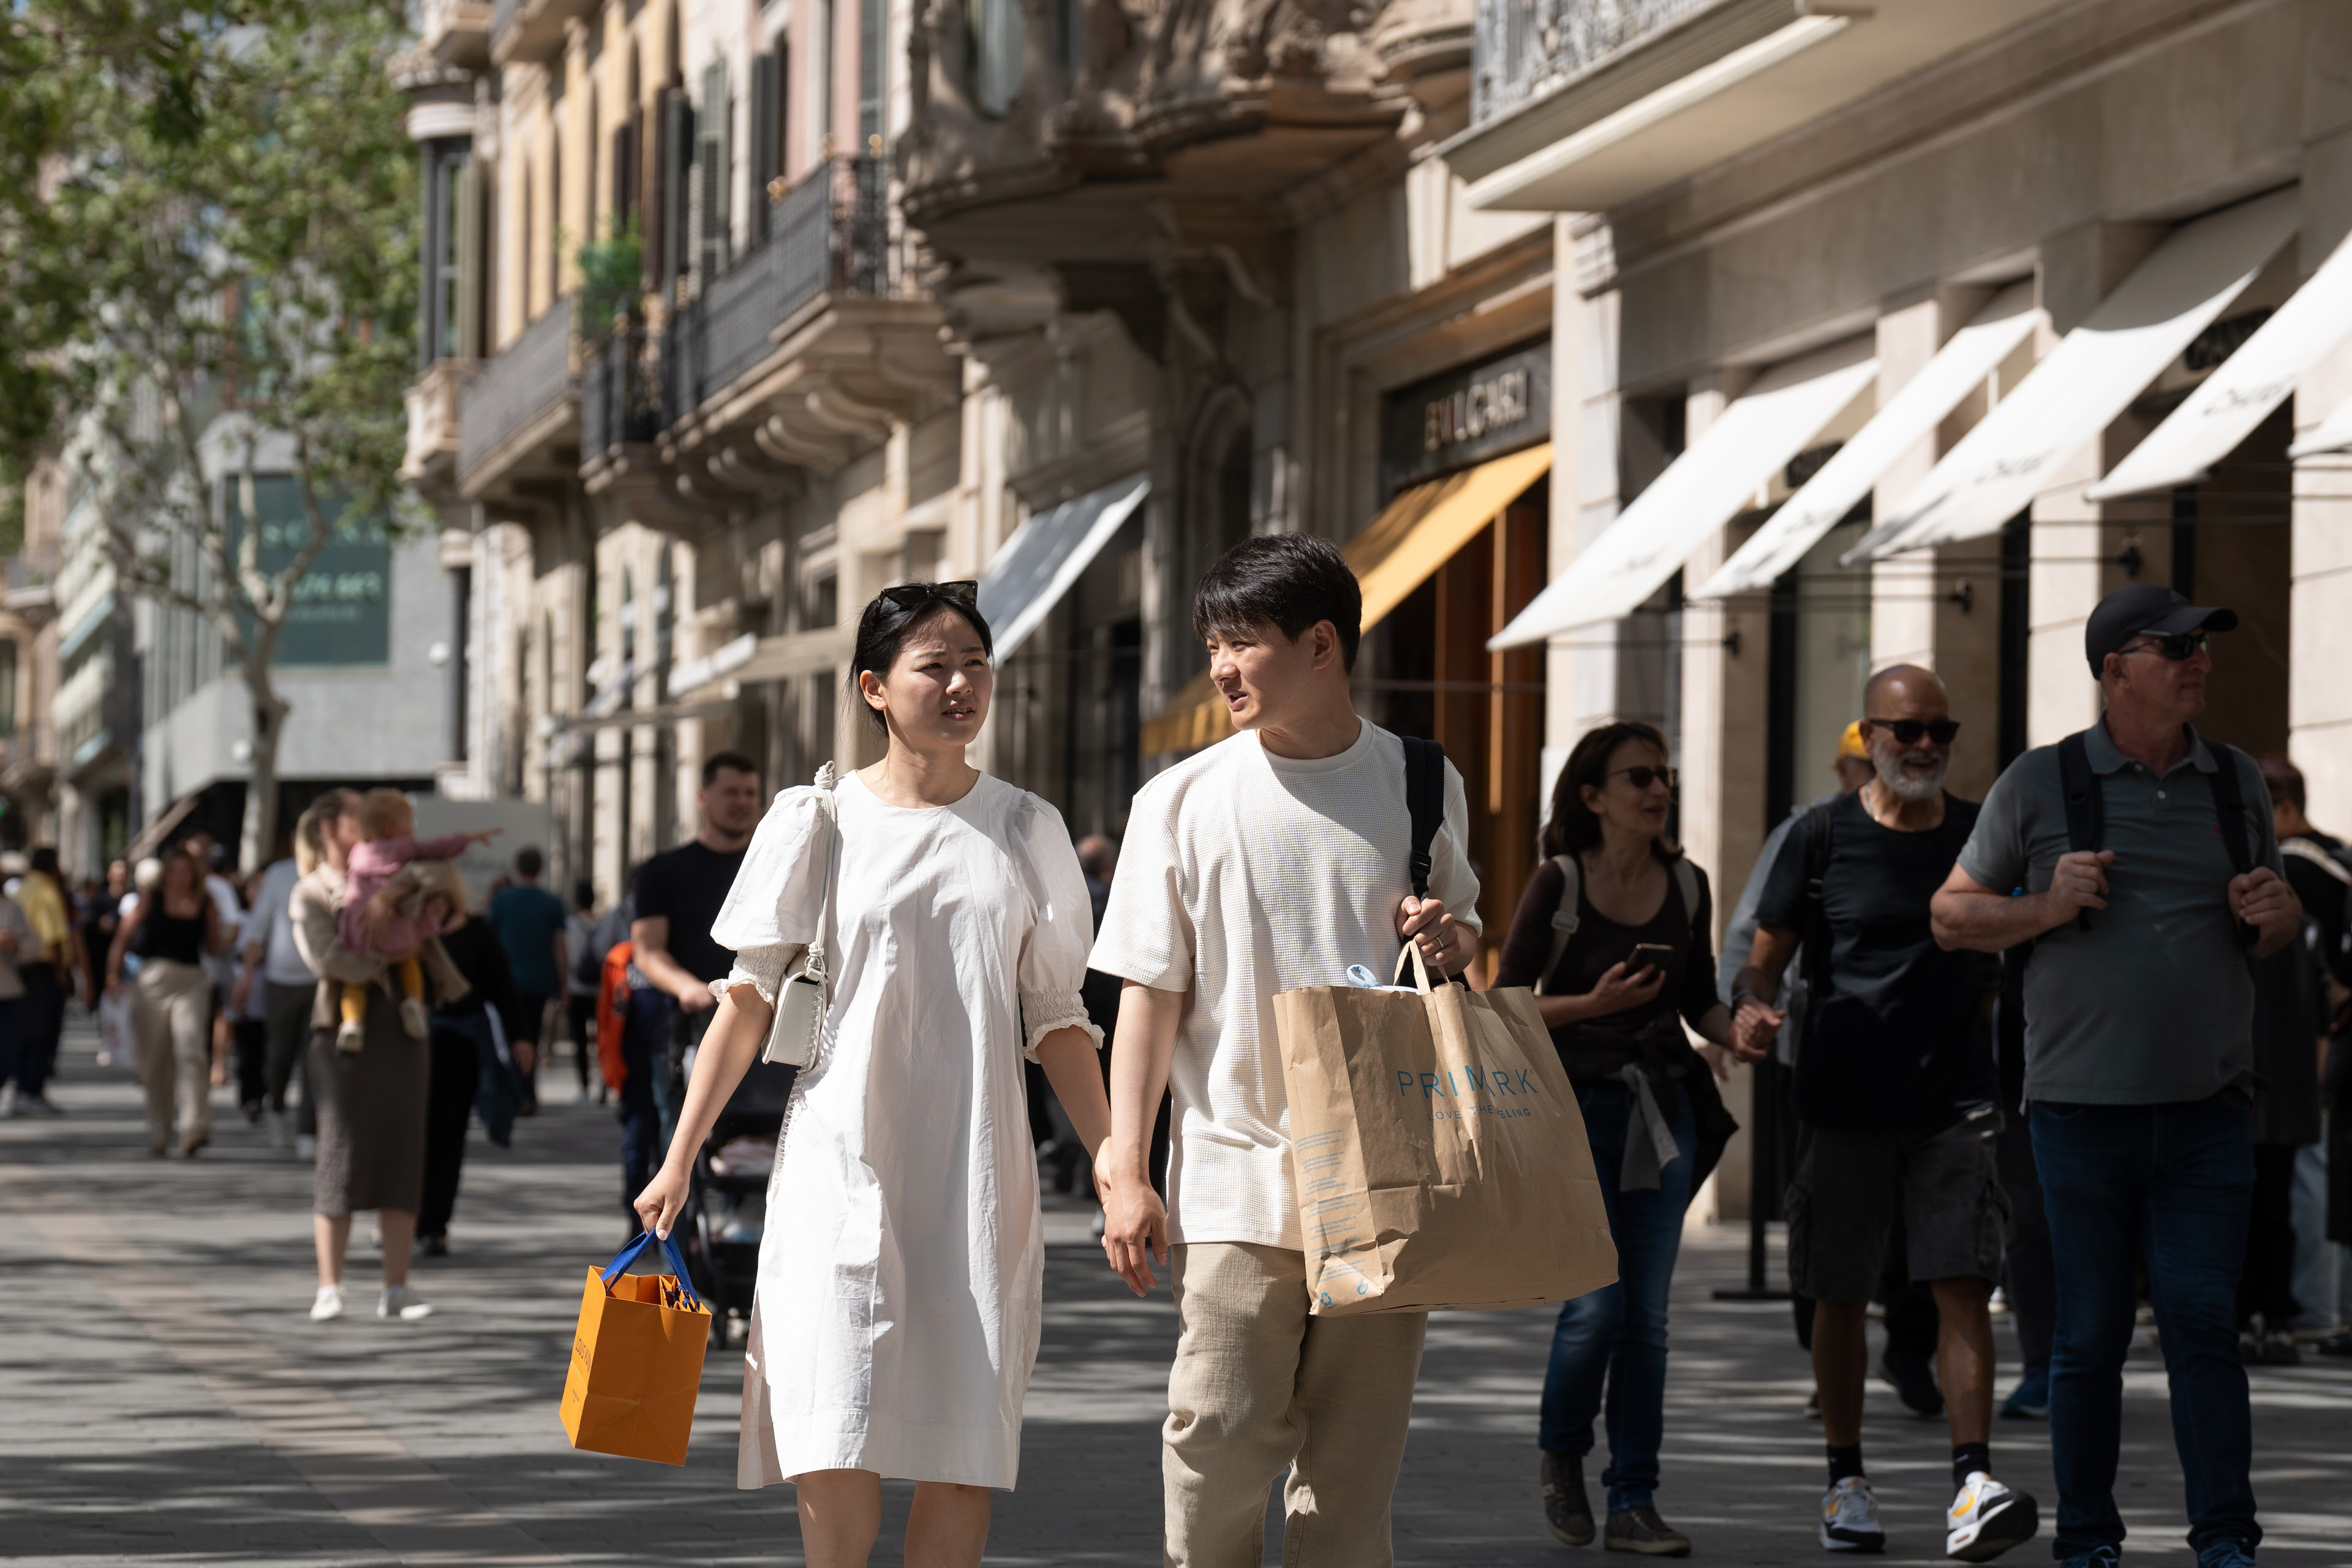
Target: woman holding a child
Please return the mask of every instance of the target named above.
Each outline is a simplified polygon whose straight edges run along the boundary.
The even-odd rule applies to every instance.
[[[768,1035],[782,980],[812,942],[824,942],[832,987],[814,1063],[795,1081],[771,1186],[766,1220],[746,1365],[738,1486],[793,1480],[809,1563],[859,1568],[877,1537],[884,1476],[917,1482],[904,1553],[910,1563],[979,1564],[995,1489],[1014,1485],[1024,1395],[1039,1342],[1043,1251],[1036,1172],[1024,1097],[1024,1056],[1041,1063],[1087,1148],[1099,1149],[1110,1121],[1091,1026],[1079,995],[1092,925],[1087,889],[1063,821],[1049,803],[970,766],[965,752],[986,717],[993,685],[990,633],[968,583],[911,583],[887,590],[863,612],[853,657],[856,699],[888,742],[882,761],[843,776],[829,800],[805,785],[780,793],[758,831],[710,935],[737,955],[698,1056],[667,1163],[635,1202],[648,1228],[667,1236],[688,1199],[696,1152]]]
[[[361,837],[357,794],[333,790],[314,802],[299,817],[295,839],[300,878],[290,899],[289,915],[299,955],[320,981],[306,1055],[309,1091],[316,1105],[318,1137],[313,1205],[319,1285],[310,1317],[324,1321],[345,1314],[342,1272],[354,1211],[375,1211],[380,1220],[383,1287],[378,1316],[415,1321],[433,1311],[406,1280],[423,1184],[430,1058],[425,1046],[403,1026],[403,993],[394,989],[402,956],[355,951],[341,940],[341,916],[347,900],[349,858]],[[368,993],[355,1042],[339,1049],[347,987]],[[409,889],[396,879],[379,897],[385,915]]]

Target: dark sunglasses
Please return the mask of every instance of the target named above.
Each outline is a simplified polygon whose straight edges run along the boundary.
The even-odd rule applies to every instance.
[[[2172,662],[2183,662],[2210,648],[2210,636],[2202,630],[2150,637],[2148,640],[2122,650],[2126,654],[2141,651],[2157,651],[2166,659]]]
[[[1925,736],[1937,745],[1950,745],[1960,729],[1959,721],[1947,718],[1933,721],[1867,719],[1864,721],[1891,733],[1899,744],[1908,746],[1916,744]]]
[[[914,609],[940,599],[968,606],[976,606],[978,583],[972,579],[940,583],[905,583],[884,588],[879,595],[901,609]]]
[[[1612,771],[1608,776],[1623,775],[1637,791],[1646,791],[1654,783],[1663,781],[1670,790],[1677,786],[1678,773],[1671,767],[1663,768],[1647,765],[1634,765]]]

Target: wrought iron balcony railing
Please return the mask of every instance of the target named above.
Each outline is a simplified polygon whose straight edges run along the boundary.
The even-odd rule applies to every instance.
[[[821,297],[829,294],[877,298],[898,293],[903,275],[890,230],[887,164],[879,158],[862,156],[832,160],[772,202],[767,237],[681,308],[666,329],[661,363],[660,419],[664,428],[676,423],[750,370],[774,348],[774,330]]]
[[[651,441],[661,424],[658,391],[646,352],[647,338],[644,330],[633,328],[615,332],[591,351],[583,351],[582,371],[581,452],[583,463],[618,446]]]
[[[1631,46],[1720,4],[1725,0],[1477,0],[1473,51],[1473,121],[1477,124],[1511,110]]]
[[[461,480],[527,426],[577,391],[572,371],[572,301],[569,295],[562,298],[501,353],[488,362],[462,395],[458,470]]]

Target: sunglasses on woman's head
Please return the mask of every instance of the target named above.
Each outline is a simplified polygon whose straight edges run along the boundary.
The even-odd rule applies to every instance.
[[[943,599],[964,605],[976,605],[978,583],[972,579],[943,583],[906,583],[884,588],[880,595],[901,609],[914,609],[934,601]]]
[[[1916,745],[1924,736],[1937,745],[1949,745],[1960,729],[1959,721],[1946,718],[1933,721],[1870,719],[1865,721],[1892,734],[1898,743],[1906,746]]]
[[[2157,651],[2168,661],[2183,662],[2210,647],[2210,636],[2202,630],[2150,637],[2147,640],[2123,650],[2126,654],[2141,651]]]
[[[1637,791],[1646,791],[1654,783],[1662,781],[1671,789],[1677,785],[1678,776],[1675,769],[1668,767],[1654,767],[1648,765],[1634,765],[1612,771],[1612,775],[1622,774]]]

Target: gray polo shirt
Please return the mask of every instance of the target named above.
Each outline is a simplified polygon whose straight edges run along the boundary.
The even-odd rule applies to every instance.
[[[2102,789],[2103,848],[2115,851],[2107,910],[2093,911],[2088,933],[2072,921],[2039,938],[2024,978],[2028,1100],[2105,1104],[2147,1104],[2201,1100],[2250,1070],[2253,980],[2226,898],[2233,869],[2220,832],[2208,778],[2223,758],[2238,768],[2254,861],[2284,875],[2267,793],[2255,764],[2240,751],[2191,737],[2190,755],[2161,777],[2117,751],[2100,722],[2086,732],[2086,754]],[[1980,886],[2000,890],[2044,891],[2069,842],[2056,746],[2044,746],[2020,756],[1994,784],[1958,865]]]

